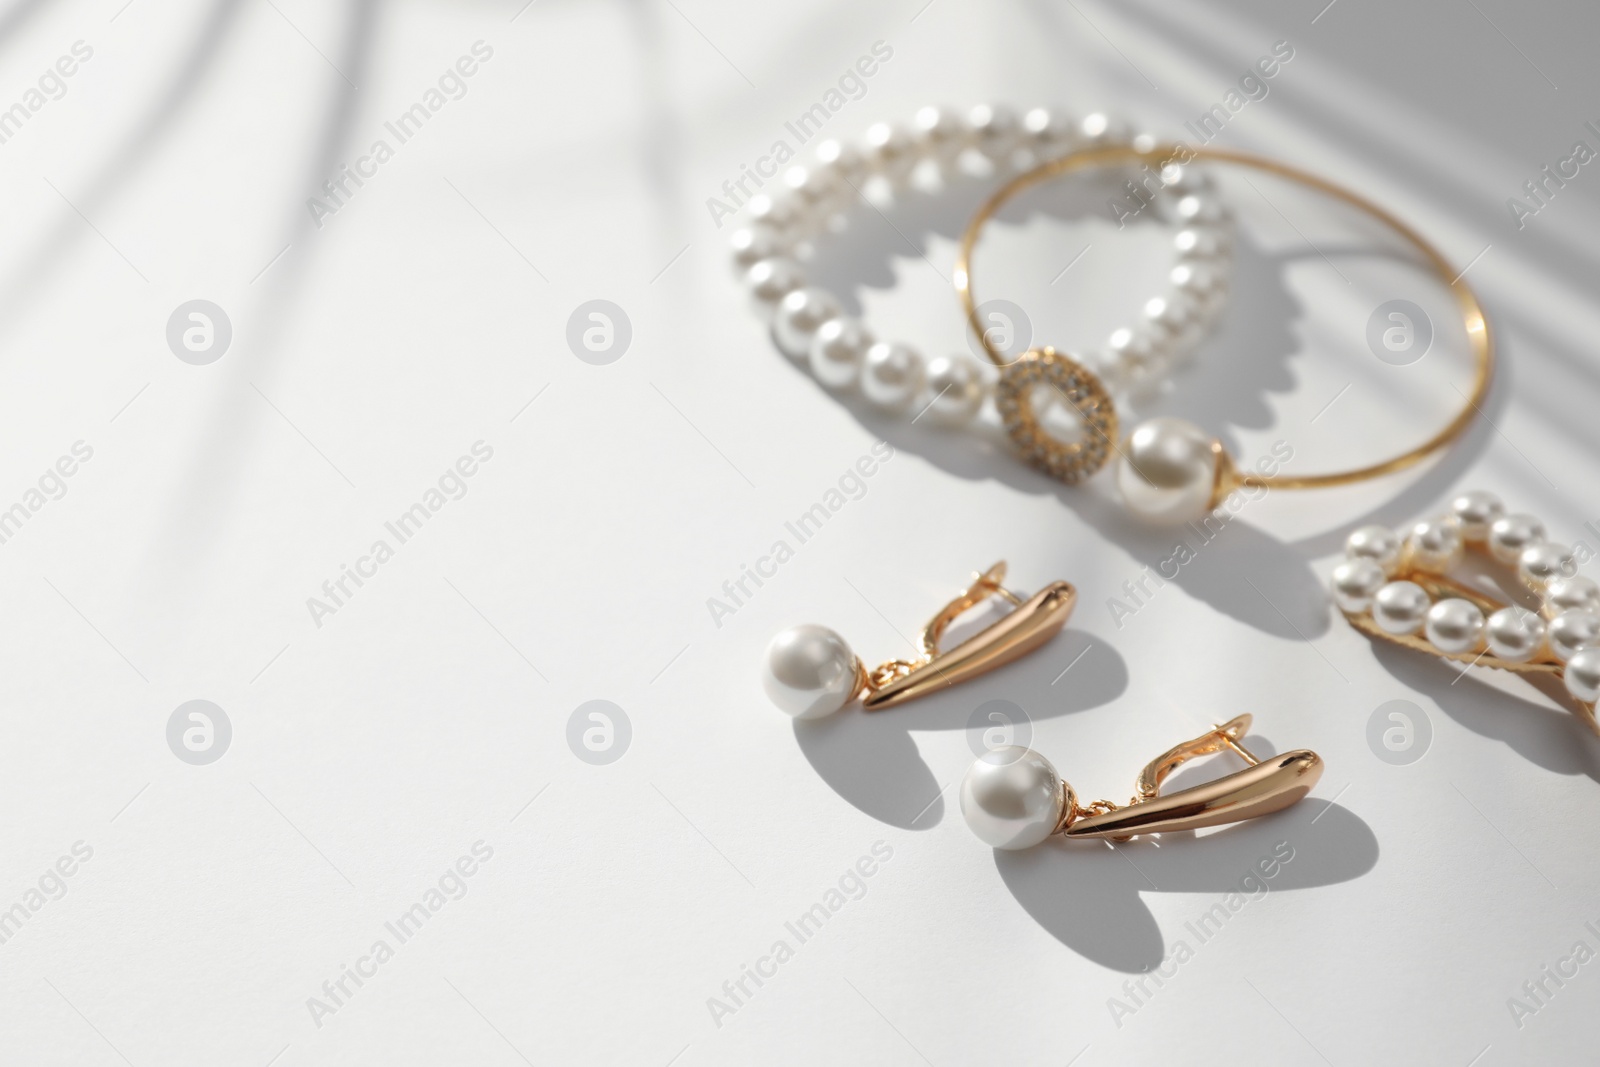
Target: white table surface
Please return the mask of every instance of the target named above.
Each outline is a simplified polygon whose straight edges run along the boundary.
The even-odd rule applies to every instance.
[[[1600,740],[1527,684],[1374,647],[1331,613],[1320,584],[1350,526],[1425,516],[1458,487],[1486,487],[1546,519],[1556,537],[1600,548],[1596,278],[1600,172],[1588,166],[1519,230],[1505,201],[1580,139],[1600,148],[1595,11],[1577,4],[1303,2],[933,3],[489,2],[8,1],[0,15],[0,108],[17,101],[80,40],[93,52],[0,148],[6,238],[0,251],[0,509],[21,501],[78,441],[93,454],[1,547],[0,907],[27,912],[0,949],[0,1062],[98,1064],[924,1063],[1541,1063],[1589,1055],[1600,963],[1564,964],[1578,942],[1600,951]],[[1107,602],[1172,551],[1176,535],[1131,526],[1103,484],[1071,491],[959,436],[876,416],[828,394],[777,352],[742,298],[707,202],[880,40],[893,54],[827,125],[842,137],[931,101],[1108,108],[1175,137],[1281,40],[1295,56],[1216,141],[1312,167],[1395,208],[1470,272],[1498,327],[1506,364],[1477,428],[1440,463],[1378,485],[1257,502],[1133,615],[1117,620]],[[1303,471],[1398,451],[1444,419],[1469,377],[1437,285],[1383,255],[1374,234],[1260,179],[1231,185],[1244,225],[1234,301],[1220,333],[1156,408],[1198,419],[1250,458],[1285,440]],[[1263,749],[1316,748],[1328,769],[1313,797],[1283,815],[1198,838],[996,856],[963,827],[952,789],[972,758],[968,716],[994,698],[1025,708],[1038,747],[1088,796],[1124,796],[1144,761],[1215,720],[1250,711]],[[802,620],[834,626],[870,661],[891,657],[970,572],[1003,557],[1018,588],[1071,579],[1082,599],[1065,635],[1018,666],[920,703],[798,730],[763,699],[755,668],[772,632]],[[1163,229],[1085,218],[1080,210],[1000,228],[985,282],[1029,308],[1039,336],[1068,347],[1097,341],[1161,276]],[[880,331],[938,353],[965,345],[947,276],[974,187],[860,222],[817,266]],[[319,229],[305,205],[480,40],[493,56]],[[881,439],[894,457],[720,627],[706,606]],[[493,456],[332,615],[306,606],[480,440]],[[1379,363],[1362,341],[1371,309],[1396,296],[1443,309],[1435,350],[1408,368]],[[175,359],[163,332],[175,307],[201,297],[225,309],[234,338],[208,366]],[[620,361],[593,367],[567,349],[567,317],[592,298],[624,308],[633,339]],[[568,748],[568,717],[595,698],[624,708],[632,739],[621,760],[591,767]],[[167,746],[173,710],[200,698],[224,709],[233,738],[216,762],[190,766]],[[1367,743],[1368,719],[1389,700],[1410,700],[1432,737],[1423,759],[1391,766]],[[803,944],[785,928],[875,851],[874,874]],[[1204,941],[1191,928],[1273,852],[1293,857]],[[727,1014],[709,1004],[782,939],[794,954]],[[327,1013],[307,1005],[382,940],[393,951]],[[404,943],[386,927],[438,886],[452,893]],[[1578,971],[1538,1003],[1523,990],[1549,966]]]

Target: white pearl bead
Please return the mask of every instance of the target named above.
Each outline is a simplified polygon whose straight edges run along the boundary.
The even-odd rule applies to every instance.
[[[1210,192],[1213,187],[1212,179],[1202,170],[1190,165],[1168,163],[1159,173],[1163,191],[1178,196]]]
[[[1545,605],[1556,612],[1576,609],[1600,611],[1600,585],[1585,576],[1574,576],[1555,579],[1546,584],[1543,595]]]
[[[869,348],[864,359],[861,381],[861,390],[868,400],[881,408],[896,409],[904,407],[917,392],[922,382],[923,369],[921,356],[916,350],[904,344],[879,341]]]
[[[1173,238],[1174,249],[1185,259],[1200,260],[1217,260],[1226,258],[1231,251],[1231,240],[1220,228],[1209,226],[1192,226],[1179,231]]]
[[[1203,261],[1186,262],[1175,265],[1169,274],[1170,283],[1180,291],[1190,294],[1204,306],[1210,305],[1227,291],[1227,275],[1214,264]]]
[[[1444,573],[1461,561],[1463,546],[1460,532],[1453,518],[1423,520],[1412,525],[1408,535],[1407,546],[1414,564],[1424,570],[1436,573]]]
[[[1547,633],[1547,639],[1552,652],[1559,660],[1566,661],[1581,649],[1593,647],[1600,643],[1600,613],[1580,610],[1562,612],[1549,622]]]
[[[1397,635],[1413,634],[1422,628],[1428,611],[1432,604],[1428,594],[1421,586],[1409,581],[1396,581],[1384,585],[1374,596],[1372,609],[1374,621],[1386,633]]]
[[[990,750],[973,763],[962,782],[959,801],[966,822],[978,838],[991,847],[1004,850],[1020,850],[1042,843],[1053,833],[1063,814],[1064,792],[1059,774],[1045,757],[1023,746],[1007,746]]]
[[[858,379],[862,362],[874,341],[872,334],[855,318],[840,316],[823,323],[814,333],[809,353],[809,365],[814,376],[823,384],[832,389],[843,389],[855,384]]]
[[[837,317],[841,310],[838,301],[827,291],[815,287],[792,290],[780,301],[772,321],[773,338],[780,350],[793,359],[807,358],[816,331],[822,324]]]
[[[735,268],[739,275],[744,276],[751,267],[762,260],[783,255],[786,251],[784,243],[770,228],[761,225],[739,227],[730,235],[729,244],[734,256]]]
[[[1360,614],[1370,610],[1375,593],[1385,584],[1387,576],[1382,566],[1372,559],[1358,558],[1343,561],[1334,568],[1330,583],[1335,602],[1342,611],[1352,614]]]
[[[841,636],[826,627],[808,624],[791,628],[775,635],[766,652],[762,681],[767,695],[784,713],[799,719],[816,719],[835,713],[849,703],[860,689],[860,678],[855,654]]]
[[[1427,612],[1424,628],[1425,636],[1440,651],[1451,654],[1475,653],[1482,645],[1485,637],[1486,621],[1483,612],[1473,602],[1460,598],[1448,598],[1435,603]]]
[[[1052,157],[1070,148],[1077,137],[1076,124],[1068,117],[1056,110],[1046,107],[1035,107],[1026,112],[1022,120],[1023,135],[1028,144],[1041,159]]]
[[[1352,559],[1361,558],[1371,559],[1382,567],[1386,574],[1393,574],[1399,566],[1402,544],[1398,536],[1388,528],[1378,525],[1369,525],[1357,529],[1348,536],[1346,543],[1346,555]]]
[[[1181,419],[1166,417],[1148,420],[1134,429],[1125,443],[1117,467],[1117,484],[1125,505],[1139,517],[1152,522],[1177,523],[1202,517],[1210,510],[1217,472],[1217,457],[1210,438],[1196,425]]]
[[[785,231],[799,219],[794,202],[787,196],[775,196],[765,193],[759,193],[752,197],[746,206],[746,212],[752,221],[766,225],[777,231]]]
[[[842,183],[836,172],[826,167],[809,167],[802,165],[796,165],[787,169],[782,176],[782,183],[797,204],[814,210],[823,208],[837,196]]]
[[[1226,218],[1226,210],[1219,200],[1209,195],[1191,193],[1180,197],[1166,208],[1164,213],[1168,220],[1179,226],[1190,226],[1214,224],[1221,222]]]
[[[1078,132],[1082,141],[1090,145],[1122,144],[1130,140],[1131,134],[1128,126],[1121,121],[1112,119],[1104,113],[1096,112],[1084,117],[1080,123]]]
[[[925,106],[916,111],[911,128],[911,141],[922,156],[947,164],[954,160],[971,142],[971,130],[959,114],[947,107]]]
[[[1546,529],[1536,517],[1523,514],[1501,516],[1491,523],[1487,540],[1492,555],[1502,563],[1514,564],[1525,549],[1546,539]]]
[[[868,170],[867,161],[859,150],[837,139],[828,139],[818,145],[814,154],[819,166],[830,168],[844,184],[851,186],[858,184],[866,175]]]
[[[1016,113],[1004,105],[980,104],[970,109],[967,116],[967,124],[972,141],[977,150],[997,165],[1005,165],[1018,146],[1020,129]]]
[[[1167,337],[1155,335],[1143,324],[1138,330],[1120,328],[1112,333],[1107,343],[1108,358],[1119,366],[1119,376],[1130,386],[1143,386],[1164,373],[1169,363],[1167,352]]]
[[[1568,546],[1553,542],[1545,542],[1527,547],[1519,556],[1517,564],[1518,576],[1530,588],[1537,591],[1553,580],[1576,576],[1576,562],[1572,551]]]
[[[911,170],[917,159],[916,150],[910,137],[902,127],[892,123],[877,123],[868,128],[864,136],[864,146],[863,156],[869,168],[894,181],[902,179]]]
[[[785,257],[775,257],[756,262],[746,274],[746,283],[757,310],[764,317],[770,317],[785,296],[804,285],[804,273],[797,263]]]
[[[1568,692],[1578,700],[1587,703],[1593,703],[1600,698],[1600,649],[1586,649],[1575,654],[1566,664],[1563,671],[1563,679]]]
[[[1508,662],[1525,662],[1535,657],[1544,645],[1546,630],[1545,621],[1537,614],[1515,605],[1498,610],[1488,617],[1486,628],[1487,645],[1491,654]]]
[[[928,362],[926,374],[926,389],[930,396],[926,410],[932,419],[947,425],[959,425],[968,422],[977,414],[985,395],[985,384],[978,365],[971,357],[965,354],[938,357]]]
[[[1505,514],[1505,505],[1496,495],[1483,491],[1468,491],[1457,495],[1451,502],[1451,511],[1460,526],[1463,537],[1469,543],[1483,543],[1487,538],[1490,525]]]
[[[1199,330],[1201,318],[1198,302],[1186,293],[1175,292],[1167,296],[1155,297],[1147,301],[1143,310],[1143,320],[1152,333],[1165,338],[1170,351],[1186,351]]]

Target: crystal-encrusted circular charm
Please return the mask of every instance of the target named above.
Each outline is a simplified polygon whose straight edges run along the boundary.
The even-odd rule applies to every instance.
[[[1015,447],[1028,463],[1071,485],[1096,473],[1107,461],[1119,430],[1115,405],[1100,379],[1085,367],[1051,348],[1032,349],[1001,370],[995,393],[996,407]],[[1053,388],[1080,418],[1082,431],[1079,441],[1064,441],[1041,426],[1031,398],[1038,387]]]

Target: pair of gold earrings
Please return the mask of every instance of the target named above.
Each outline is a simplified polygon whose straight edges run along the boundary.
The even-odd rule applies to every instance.
[[[1139,773],[1135,794],[1125,806],[1102,800],[1084,803],[1044,756],[1021,745],[990,749],[972,765],[962,783],[959,802],[968,825],[980,839],[996,849],[1028,849],[1054,835],[1124,841],[1136,835],[1190,830],[1250,819],[1281,810],[1303,798],[1320,779],[1324,763],[1314,751],[1302,749],[1260,760],[1242,746],[1253,717],[1243,714],[1157,756]],[[911,660],[891,660],[869,671],[841,636],[826,627],[805,624],[779,633],[767,648],[762,685],[777,707],[796,718],[815,719],[834,714],[859,697],[866,711],[878,710],[940,690],[1010,662],[1045,644],[1063,627],[1076,602],[1075,588],[1057,580],[1027,599],[1003,587],[1006,565],[1002,561],[985,571],[929,621],[921,634],[921,655]],[[1251,766],[1206,784],[1163,795],[1162,782],[1175,768],[1191,759],[1228,750],[1236,753]],[[995,596],[1015,605],[1013,612],[947,651],[939,644],[952,621]]]

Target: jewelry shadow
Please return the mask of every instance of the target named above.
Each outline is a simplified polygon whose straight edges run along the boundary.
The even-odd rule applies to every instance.
[[[870,432],[957,477],[973,481],[994,481],[1030,495],[1051,494],[1101,535],[1134,553],[1139,566],[1126,577],[1136,582],[1147,565],[1153,574],[1167,564],[1162,583],[1169,581],[1223,613],[1257,629],[1290,640],[1312,639],[1326,630],[1325,594],[1305,557],[1248,523],[1216,519],[1196,527],[1154,528],[1129,515],[1103,484],[1110,475],[1104,471],[1089,485],[1072,488],[1032,469],[1015,456],[998,427],[946,429],[874,409],[858,392],[829,392],[803,366],[790,362],[795,374],[842,406]],[[1179,370],[1165,393],[1137,398],[1122,406],[1131,418],[1171,412],[1200,417],[1204,425],[1228,427],[1220,436],[1239,455],[1234,429],[1264,429],[1273,425],[1269,394],[1293,390],[1297,381],[1289,362],[1301,349],[1292,325],[1304,316],[1302,304],[1286,286],[1286,268],[1307,253],[1268,254],[1243,227],[1236,232],[1231,296],[1201,357]],[[858,206],[851,228],[824,241],[808,268],[814,283],[839,295],[849,313],[860,314],[860,290],[895,286],[894,257],[912,252],[926,259],[928,235],[958,236],[981,191],[969,183],[938,196],[912,196],[879,212]],[[1100,186],[1089,184],[1081,197],[1052,198],[1041,204],[1002,211],[1001,220],[1014,225],[1038,216],[1082,220],[1104,200]],[[971,352],[966,329],[950,337],[949,349]],[[1138,609],[1157,579],[1146,579],[1146,588],[1127,604]],[[1249,585],[1238,580],[1245,573],[1253,576]],[[1246,467],[1258,457],[1242,456]]]
[[[1069,842],[1057,837],[1031,850],[994,852],[997,870],[1014,897],[1045,930],[1071,950],[1103,966],[1129,973],[1149,972],[1169,958],[1188,959],[1180,943],[1196,954],[1263,898],[1280,891],[1321,887],[1355,879],[1374,869],[1380,852],[1376,836],[1366,823],[1345,806],[1310,797],[1282,812],[1245,822],[1197,838],[1193,832],[1165,834],[1114,845],[1096,841]],[[1216,899],[1195,901],[1186,917],[1173,921],[1168,939],[1143,898],[1146,893],[1217,894]],[[1257,750],[1267,747],[1254,737],[1248,743]],[[1182,786],[1175,774],[1169,792]]]
[[[991,675],[900,706],[868,713],[858,706],[821,720],[795,720],[794,733],[800,749],[820,777],[841,797],[874,819],[904,829],[931,829],[943,819],[947,783],[940,783],[919,752],[912,731],[969,730],[976,710],[988,701],[1007,700],[1020,708],[1027,719],[1014,728],[1010,742],[1027,745],[1031,738],[1031,723],[1093,708],[1117,699],[1127,688],[1128,673],[1123,659],[1110,645],[1083,632],[1067,629],[1040,651]],[[975,759],[982,751],[982,729],[971,729]]]
[[[1516,696],[1481,679],[1478,673],[1489,668],[1471,668],[1369,637],[1377,661],[1407,687],[1431,697],[1440,709],[1461,725],[1479,735],[1504,743],[1517,755],[1545,769],[1561,775],[1582,775],[1600,784],[1600,738],[1577,716],[1575,703],[1560,682],[1550,677],[1524,675],[1519,680],[1548,697],[1554,705]]]

